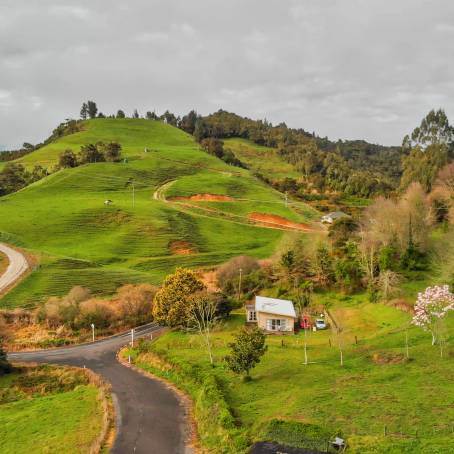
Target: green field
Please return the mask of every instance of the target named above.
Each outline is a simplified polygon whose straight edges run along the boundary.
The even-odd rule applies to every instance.
[[[366,294],[344,295],[335,292],[324,291],[314,294],[314,304],[327,307],[342,330],[340,337],[331,329],[292,336],[267,336],[268,351],[252,373],[253,381],[245,382],[228,370],[223,360],[229,351],[228,344],[245,320],[243,311],[235,312],[227,322],[219,326],[213,335],[215,367],[211,367],[200,335],[178,332],[171,332],[132,354],[137,365],[173,381],[193,397],[202,442],[219,453],[244,452],[253,441],[268,439],[298,446],[323,449],[326,437],[317,445],[308,445],[302,425],[307,424],[329,434],[339,433],[348,440],[350,453],[453,453],[452,436],[454,429],[454,387],[451,382],[454,371],[454,317],[452,313],[446,320],[446,339],[442,357],[439,346],[431,346],[431,335],[412,325],[410,314],[383,303],[370,303]],[[401,298],[412,304],[419,292],[429,285],[452,283],[454,230],[436,229],[431,238],[431,259],[427,270],[409,273],[402,285]],[[286,421],[280,433],[270,429],[275,419]],[[223,452],[221,440],[225,440],[236,449]],[[305,365],[304,344],[306,340],[308,365]],[[340,364],[340,344],[342,348],[344,364]],[[291,429],[297,425],[296,435]],[[171,364],[171,369],[162,365]]]
[[[267,439],[267,423],[274,418],[308,423],[320,427],[332,434],[340,432],[348,439],[351,453],[448,453],[450,448],[454,418],[454,390],[451,379],[454,369],[450,351],[441,359],[437,348],[431,346],[429,336],[414,328],[408,329],[410,360],[405,360],[405,328],[410,317],[389,307],[357,301],[347,301],[338,306],[335,315],[345,315],[346,336],[342,339],[344,346],[344,366],[340,366],[340,358],[336,337],[329,331],[310,334],[308,340],[308,365],[304,365],[304,334],[285,338],[283,347],[280,337],[267,337],[268,351],[262,361],[253,372],[253,381],[245,383],[228,371],[221,360],[229,351],[225,346],[232,338],[233,333],[244,321],[243,314],[234,316],[225,328],[215,334],[217,366],[211,369],[199,336],[175,332],[165,335],[153,345],[152,350],[175,367],[174,372],[163,372],[153,366],[146,354],[135,359],[139,366],[165,376],[190,392],[197,401],[202,398],[199,393],[203,386],[197,379],[211,374],[216,378],[222,395],[231,411],[240,434],[234,435],[249,441]],[[206,436],[204,442],[214,446],[220,441]],[[450,320],[450,330],[453,334],[454,320]],[[288,442],[284,435],[279,441]],[[228,452],[219,447],[217,452]],[[359,344],[353,340],[356,334]],[[329,346],[330,337],[333,347]]]
[[[236,138],[224,139],[224,148],[232,150],[236,157],[246,164],[250,169],[263,175],[271,179],[297,178],[301,176],[292,165],[280,158],[276,149],[258,145],[251,141],[246,139]]]
[[[72,372],[40,365],[36,370],[28,368],[24,371],[16,371],[0,378],[0,450],[3,454],[56,453],[67,454],[86,453],[94,440],[98,437],[101,431],[103,417],[96,386],[85,383]]]
[[[285,235],[284,231],[260,227],[250,222],[248,216],[254,212],[274,214],[296,222],[311,222],[318,214],[304,203],[285,207],[283,196],[253,177],[249,171],[230,166],[199,149],[192,137],[180,130],[160,122],[137,119],[97,119],[84,122],[82,131],[65,137],[17,160],[27,166],[38,164],[51,168],[57,163],[59,153],[69,148],[78,153],[81,144],[115,140],[122,144],[122,155],[128,162],[91,164],[59,171],[17,193],[0,198],[0,239],[25,248],[40,257],[40,265],[27,279],[0,301],[3,307],[33,306],[49,295],[61,295],[75,285],[83,285],[97,292],[107,294],[123,283],[144,281],[158,283],[177,266],[200,267],[218,264],[235,255],[248,254],[261,258],[269,256]],[[226,194],[236,199],[231,202],[203,202],[196,204],[167,203],[164,199],[168,196],[188,196],[199,193]],[[172,243],[184,240],[190,247],[192,254],[180,255],[173,252]],[[173,182],[157,201],[153,196],[154,192],[169,182]],[[134,203],[132,189],[128,183],[131,178],[134,182]],[[103,205],[106,199],[113,200],[112,206]]]

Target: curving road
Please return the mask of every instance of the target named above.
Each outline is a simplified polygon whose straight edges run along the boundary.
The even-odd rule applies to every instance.
[[[9,263],[8,267],[5,273],[0,276],[0,293],[16,282],[29,268],[28,262],[23,254],[12,248],[3,243],[0,243],[0,252],[4,253],[8,257]]]
[[[189,454],[193,452],[186,444],[189,429],[184,408],[175,394],[160,381],[148,378],[120,364],[116,357],[118,350],[130,341],[130,331],[93,343],[56,349],[7,354],[10,361],[49,363],[91,368],[112,385],[112,392],[116,413],[117,436],[110,454]],[[161,328],[155,323],[135,329],[135,338],[148,336]]]

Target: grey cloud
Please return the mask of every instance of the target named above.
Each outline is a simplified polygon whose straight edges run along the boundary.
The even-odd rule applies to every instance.
[[[252,117],[259,117],[316,132],[334,138],[365,138],[374,142],[393,144],[416,125],[430,108],[443,106],[454,121],[454,107],[449,103],[454,94],[454,63],[452,46],[454,3],[440,0],[436,7],[428,0],[398,0],[391,2],[376,0],[237,0],[135,0],[129,3],[104,0],[2,0],[0,8],[0,143],[12,148],[26,141],[41,141],[59,121],[70,116],[77,117],[82,100],[94,99],[105,114],[122,108],[129,112],[138,107],[140,113],[153,108],[160,112],[167,108],[181,114],[196,107],[202,114],[222,108]]]

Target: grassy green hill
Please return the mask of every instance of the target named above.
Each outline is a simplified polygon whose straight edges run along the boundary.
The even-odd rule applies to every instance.
[[[318,214],[303,203],[285,206],[283,196],[252,176],[249,171],[230,166],[201,150],[190,136],[178,129],[160,122],[138,119],[97,119],[84,122],[82,131],[62,138],[17,160],[29,168],[37,164],[51,168],[57,163],[59,154],[68,147],[76,153],[83,144],[113,140],[122,144],[122,155],[126,162],[89,164],[72,169],[63,169],[16,193],[0,198],[0,239],[27,249],[40,257],[39,267],[23,282],[0,301],[1,306],[32,306],[47,296],[63,294],[74,285],[83,285],[97,292],[108,293],[123,283],[145,281],[157,283],[176,266],[198,267],[217,264],[235,255],[244,254],[265,257],[272,253],[285,234],[280,219],[301,223],[308,228]],[[260,225],[250,220],[251,212],[279,216],[275,224]],[[232,199],[227,202],[185,200],[196,194],[226,195]],[[127,184],[131,178],[134,182],[134,202],[131,184]],[[113,200],[113,205],[104,206],[105,199]]]
[[[226,149],[230,149],[235,155],[239,159],[247,165],[252,170],[261,174],[270,179],[282,179],[288,177],[297,178],[302,175],[296,171],[294,166],[284,161],[278,154],[276,149],[256,144],[250,140],[238,138],[224,139],[224,145]]]

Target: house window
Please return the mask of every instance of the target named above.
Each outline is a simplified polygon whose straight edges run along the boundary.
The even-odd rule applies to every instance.
[[[248,314],[248,320],[249,322],[253,322],[257,321],[256,312],[257,311],[249,311]]]
[[[270,331],[285,331],[286,329],[286,320],[284,319],[268,319],[267,322],[267,330]]]

